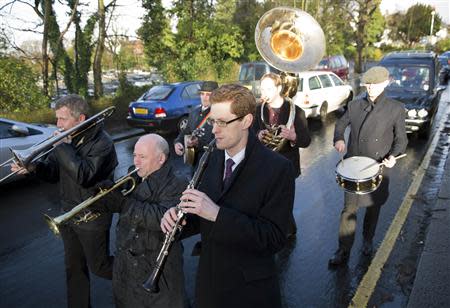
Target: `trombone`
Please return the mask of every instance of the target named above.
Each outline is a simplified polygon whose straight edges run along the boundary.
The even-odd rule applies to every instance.
[[[104,121],[108,117],[112,115],[115,110],[115,106],[111,106],[89,118],[70,129],[62,132],[61,133],[50,137],[24,150],[16,150],[10,149],[13,155],[13,157],[6,161],[0,164],[0,168],[7,164],[15,163],[21,166],[21,168],[11,173],[0,179],[0,183],[24,169],[28,168],[33,163],[53,150],[55,145],[62,140],[67,137],[72,139]]]
[[[136,180],[131,176],[136,173],[140,169],[136,168],[120,178],[114,182],[114,185],[109,188],[105,189],[100,188],[100,191],[96,194],[90,197],[76,206],[68,212],[61,215],[57,217],[53,218],[45,214],[44,215],[46,222],[55,235],[60,235],[59,226],[67,222],[94,203],[112,191],[118,188],[128,182],[132,183],[130,189],[123,189],[121,192],[124,197],[133,191],[136,185]],[[78,224],[82,222],[87,222],[95,219],[101,215],[98,213],[94,213],[88,210],[74,223]]]

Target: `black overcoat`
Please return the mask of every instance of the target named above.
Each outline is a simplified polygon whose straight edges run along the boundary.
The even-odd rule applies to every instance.
[[[220,208],[216,221],[212,222],[194,216],[189,219],[186,227],[193,228],[197,227],[201,234],[202,246],[198,269],[195,299],[197,308],[243,307],[274,308],[282,306],[277,271],[273,256],[284,247],[294,200],[295,179],[292,165],[290,161],[264,147],[253,134],[249,134],[249,139],[246,147],[244,160],[234,170],[230,184],[224,188],[222,182],[224,171],[224,150],[215,150],[211,155],[210,160],[198,190],[205,192]]]
[[[350,102],[346,111],[342,117],[338,119],[335,126],[334,143],[339,140],[345,140],[344,136],[346,127],[350,125],[350,133],[347,144],[347,152],[344,158],[355,156],[365,156],[376,160],[379,162],[391,155],[396,156],[404,152],[408,142],[405,129],[405,111],[402,103],[386,97],[383,92],[375,101],[375,103],[371,103],[366,97]],[[383,204],[387,199],[389,192],[389,169],[384,167],[383,172],[384,178],[380,186],[375,192],[363,196],[359,196],[351,194],[345,197],[358,198],[360,206],[366,206],[374,204]]]
[[[163,167],[153,173],[143,181],[136,176],[137,185],[133,192],[124,198],[118,190],[106,196],[108,211],[120,213],[119,219],[116,230],[116,253],[113,270],[113,290],[116,307],[141,307],[164,308],[168,307],[179,308],[184,307],[185,303],[184,280],[181,242],[174,241],[163,270],[159,284],[160,292],[152,295],[143,289],[142,284],[150,275],[156,264],[155,262],[162,246],[165,237],[160,227],[161,219],[167,209],[178,204],[182,192],[187,186],[187,182],[175,176],[173,167],[166,162]]]
[[[294,125],[297,138],[295,143],[286,142],[279,152],[281,154],[293,163],[296,177],[297,177],[301,174],[300,153],[299,148],[304,148],[308,147],[311,141],[309,133],[308,126],[304,111],[299,107],[295,105],[295,112]],[[264,123],[268,123],[269,113],[268,104],[264,104],[263,119],[261,117],[261,111],[262,105],[258,105],[255,116],[255,120],[253,124],[253,128],[256,133],[267,128]],[[285,100],[281,108],[278,121],[281,124],[286,124],[288,120],[290,111],[290,106],[289,102]]]
[[[35,171],[37,176],[46,181],[59,183],[59,192],[62,211],[67,212],[80,203],[92,196],[92,188],[96,184],[105,180],[113,178],[115,168],[118,163],[116,154],[114,144],[111,138],[103,129],[102,125],[97,125],[84,133],[74,138],[71,143],[62,143],[56,146],[44,159],[37,162]],[[112,215],[104,214],[97,219],[77,225],[71,225],[76,228],[86,230],[105,230],[110,228]],[[105,201],[101,200],[96,203],[102,203]]]

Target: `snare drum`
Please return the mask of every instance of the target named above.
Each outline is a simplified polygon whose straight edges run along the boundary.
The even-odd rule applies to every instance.
[[[347,192],[357,194],[367,194],[376,190],[379,186],[382,180],[382,166],[379,166],[377,161],[368,157],[358,156],[354,156],[338,162],[336,169],[336,180],[340,187]],[[366,168],[370,166],[373,167]]]

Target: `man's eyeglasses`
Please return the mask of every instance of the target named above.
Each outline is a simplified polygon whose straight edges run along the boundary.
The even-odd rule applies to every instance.
[[[200,95],[209,96],[211,95],[211,92],[209,92],[199,91],[199,93]]]
[[[213,127],[215,123],[218,127],[226,127],[227,125],[232,123],[243,118],[245,116],[241,116],[234,119],[227,121],[217,120],[210,118],[207,119],[207,123]]]

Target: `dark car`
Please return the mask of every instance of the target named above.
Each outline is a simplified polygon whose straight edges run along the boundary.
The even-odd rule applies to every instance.
[[[438,56],[438,58],[441,64],[442,68],[441,72],[440,73],[440,83],[443,84],[447,84],[450,78],[450,51],[447,51]]]
[[[434,118],[439,104],[440,97],[445,86],[439,84],[439,74],[441,66],[434,52],[409,52],[396,52],[388,54],[381,60],[379,64],[387,68],[390,74],[390,83],[386,89],[386,95],[391,98],[395,99],[404,103],[406,116],[406,127],[407,133],[417,133],[421,137],[427,138],[429,136]]]
[[[244,86],[251,90],[255,96],[255,97],[259,98],[261,96],[260,87],[260,80],[263,75],[272,72],[280,75],[280,71],[271,66],[265,62],[250,62],[241,64],[240,68],[239,77],[239,83]]]
[[[338,76],[344,81],[348,80],[349,70],[349,64],[345,57],[341,55],[335,55],[331,56],[328,56],[323,58],[316,67],[315,70],[330,71],[334,73]]]
[[[180,131],[186,126],[188,115],[190,111],[201,103],[199,93],[200,87],[204,81],[191,81],[168,84],[156,85],[146,92],[137,100],[129,104],[129,108],[127,122],[130,126],[144,129],[147,131],[157,130],[169,132]]]

